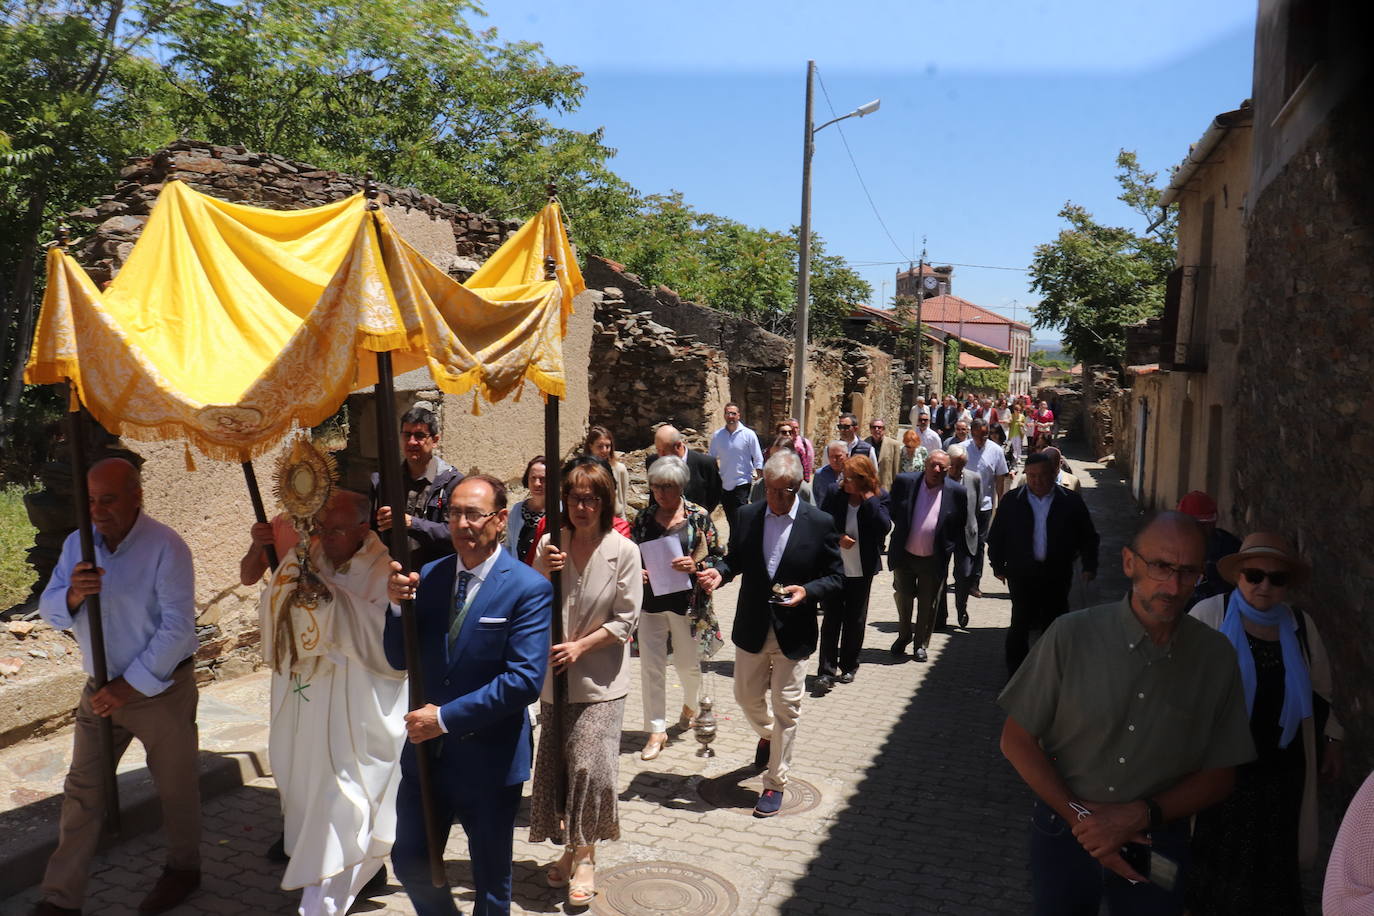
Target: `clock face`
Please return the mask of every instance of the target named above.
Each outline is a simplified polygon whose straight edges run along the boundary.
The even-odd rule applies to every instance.
[[[933,290],[937,288],[937,279],[932,276],[925,277],[923,282],[926,289]]]

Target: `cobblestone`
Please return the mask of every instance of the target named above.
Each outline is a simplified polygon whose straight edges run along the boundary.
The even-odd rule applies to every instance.
[[[970,601],[971,628],[936,634],[928,665],[892,658],[887,650],[896,628],[889,575],[875,582],[861,670],[855,682],[803,701],[793,772],[821,789],[822,803],[812,811],[761,822],[734,810],[709,808],[696,793],[696,781],[734,772],[752,758],[755,737],[740,715],[731,692],[732,646],[723,648],[706,680],[720,718],[715,758],[700,758],[691,734],[676,736],[656,762],[639,761],[642,733],[627,731],[620,759],[622,840],[597,851],[602,868],[634,861],[667,860],[714,871],[736,886],[743,916],[823,914],[1024,913],[1030,904],[1023,829],[1030,796],[996,747],[1002,719],[994,700],[1003,680],[1002,634],[1010,613],[1006,596],[990,573],[984,578],[985,598]],[[297,896],[278,889],[280,870],[261,855],[280,830],[275,788],[270,778],[259,778],[205,803],[205,878],[203,888],[175,914],[293,914]],[[1091,462],[1074,461],[1102,536],[1102,576],[1087,595],[1075,590],[1075,604],[1112,598],[1124,588],[1116,559],[1136,517],[1116,473]],[[88,913],[129,913],[160,870],[161,846],[157,833],[130,838],[102,856],[91,882]],[[530,844],[518,826],[515,847],[513,914],[547,914],[565,911],[561,893],[543,886],[543,868],[557,853],[550,844]],[[461,911],[472,911],[467,842],[456,824],[445,853]],[[414,911],[393,876],[387,891],[354,908],[371,916],[407,916]],[[0,903],[3,914],[25,913],[39,895],[35,887]],[[735,588],[722,592],[717,610],[728,633]],[[626,728],[639,726],[637,676]],[[55,755],[68,746],[61,735],[48,739]],[[669,708],[679,696],[670,667]]]

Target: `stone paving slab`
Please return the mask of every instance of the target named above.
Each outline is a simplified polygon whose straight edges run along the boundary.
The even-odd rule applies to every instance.
[[[646,763],[637,756],[643,740],[637,670],[629,702],[620,757],[622,839],[598,849],[599,867],[664,861],[708,871],[727,880],[738,895],[740,916],[786,914],[1009,914],[1026,912],[1029,902],[1025,834],[1030,795],[997,749],[1002,717],[994,702],[1003,681],[1002,640],[1010,609],[1004,589],[987,573],[984,598],[970,600],[971,628],[936,634],[927,665],[888,654],[896,627],[890,575],[883,573],[874,585],[861,668],[855,682],[803,701],[793,772],[821,790],[819,804],[811,811],[759,821],[733,808],[712,808],[697,793],[701,780],[734,773],[751,760],[755,739],[731,697],[732,646],[727,645],[709,665],[705,684],[715,700],[719,723],[715,757],[699,757],[691,734],[674,736],[659,759]],[[294,913],[297,896],[278,889],[280,870],[261,855],[280,830],[277,796],[270,778],[259,778],[205,803],[205,886],[176,914]],[[1075,465],[1103,539],[1101,576],[1088,595],[1076,590],[1073,600],[1107,600],[1125,589],[1117,557],[1137,518],[1123,484],[1110,468],[1076,460]],[[129,914],[160,870],[161,846],[156,833],[128,839],[100,856],[94,869],[88,913]],[[544,883],[544,869],[558,854],[553,845],[528,843],[523,811],[516,830],[513,914],[579,913]],[[473,899],[466,841],[456,824],[446,849],[447,871],[461,910],[470,913]],[[393,876],[387,892],[355,905],[353,913],[399,916],[414,912]],[[0,913],[25,913],[39,895],[35,887],[0,903]],[[717,602],[718,613],[728,633],[737,589],[725,588]],[[214,685],[204,692],[202,703],[235,705]],[[238,710],[261,717],[266,704],[239,698]],[[668,667],[670,711],[680,696],[672,667]]]

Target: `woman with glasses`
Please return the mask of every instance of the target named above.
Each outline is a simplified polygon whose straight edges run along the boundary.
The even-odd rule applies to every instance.
[[[545,490],[546,468],[544,455],[539,455],[529,461],[520,480],[528,492],[528,496],[514,504],[509,510],[506,546],[513,556],[524,561],[530,553],[537,533],[542,531],[541,523],[545,514]]]
[[[630,484],[628,469],[619,459],[615,448],[613,435],[606,426],[595,425],[590,427],[582,449],[583,453],[591,455],[605,461],[611,469],[614,479],[615,495],[613,514],[621,518],[628,518],[628,503]]]
[[[1327,653],[1312,618],[1286,603],[1291,589],[1307,580],[1311,569],[1280,534],[1254,533],[1245,539],[1239,552],[1223,557],[1218,564],[1221,575],[1237,587],[1230,595],[1216,595],[1197,604],[1190,614],[1222,632],[1235,646],[1257,759],[1236,768],[1234,791],[1226,800],[1197,814],[1193,838],[1194,876],[1189,882],[1189,909],[1196,916],[1215,914],[1288,914],[1304,912],[1300,869],[1312,866],[1317,849],[1316,776],[1332,781],[1340,777],[1342,726],[1329,711],[1332,677]]]
[[[823,600],[819,644],[818,689],[829,690],[836,681],[846,684],[853,682],[859,663],[873,578],[881,569],[881,559],[887,534],[892,525],[887,502],[887,491],[881,490],[871,461],[861,455],[846,459],[840,490],[830,495],[822,508],[834,519],[835,528],[840,534],[839,546],[844,570],[843,592]]]
[[[566,795],[557,797],[559,753],[546,726],[540,730],[530,809],[530,841],[550,839],[565,846],[563,856],[547,870],[550,887],[568,887],[568,903],[586,907],[594,897],[594,843],[618,839],[618,752],[626,696],[629,689],[629,640],[639,616],[642,598],[642,568],[638,546],[612,529],[616,485],[601,463],[573,461],[563,469],[561,493],[566,514],[563,549],[554,548],[546,534],[540,541],[534,568],[548,577],[561,576],[564,641],[550,647],[549,668],[541,696],[541,723],[553,722],[553,689],[555,676],[567,679],[567,700],[561,722]]]
[[[667,741],[666,698],[665,688],[668,644],[671,637],[674,664],[683,688],[684,700],[678,727],[691,728],[697,711],[701,679],[700,658],[709,657],[720,644],[719,628],[712,611],[710,595],[697,584],[694,572],[713,567],[725,553],[707,510],[683,498],[683,491],[691,478],[686,461],[673,455],[659,458],[649,469],[650,504],[640,512],[633,526],[633,539],[638,545],[668,537],[677,540],[680,554],[671,563],[673,569],[689,576],[688,588],[657,594],[646,569],[643,577],[644,594],[639,626],[639,638],[645,730],[650,734],[640,756],[644,761],[657,759]]]

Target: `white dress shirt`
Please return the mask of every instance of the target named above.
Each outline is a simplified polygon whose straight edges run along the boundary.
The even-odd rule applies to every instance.
[[[775,515],[769,507],[764,508],[763,549],[766,560],[766,568],[771,580],[775,576],[790,537],[801,500],[794,496],[790,509],[782,515]]]
[[[967,449],[967,468],[976,471],[983,481],[983,494],[979,509],[983,511],[991,510],[994,506],[995,484],[996,478],[1008,475],[1009,471],[1004,453],[1001,446],[990,438],[985,439],[983,447],[979,448],[972,436],[962,443]]]
[[[931,428],[929,426],[923,431],[918,427],[914,428],[920,440],[919,444],[926,448],[928,453],[941,449],[942,445],[942,441],[939,435]]]
[[[758,437],[753,431],[741,422],[732,433],[727,426],[720,428],[713,434],[708,454],[718,461],[723,485],[728,490],[752,482],[755,469],[761,469],[764,463]]]

